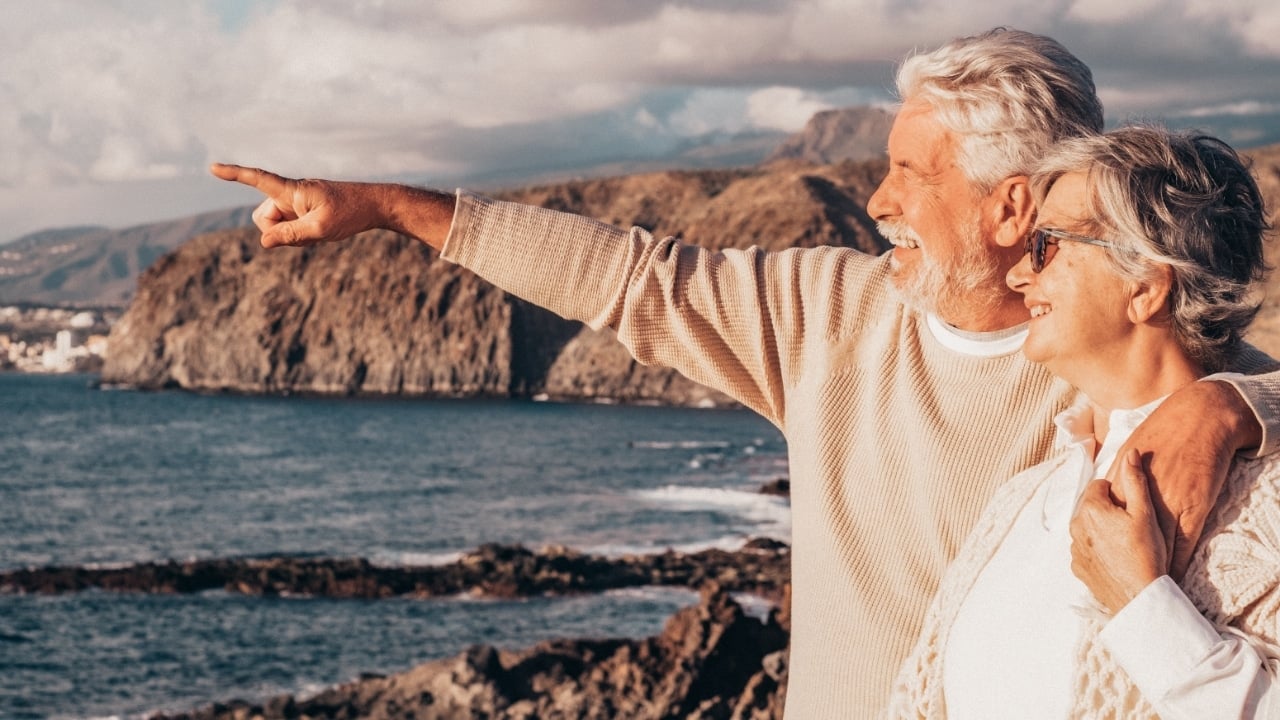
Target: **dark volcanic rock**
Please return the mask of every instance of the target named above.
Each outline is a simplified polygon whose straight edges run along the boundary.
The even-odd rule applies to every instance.
[[[659,636],[645,639],[556,640],[514,653],[476,645],[458,656],[426,664],[386,678],[369,678],[331,688],[311,698],[277,697],[259,705],[236,700],[180,715],[155,716],[155,720],[247,720],[251,718],[348,718],[442,720],[449,719],[527,720],[535,718],[595,718],[763,720],[780,717],[785,685],[787,632],[772,619],[764,623],[749,616],[721,589],[713,585],[704,589],[700,604],[675,613]]]
[[[520,546],[486,545],[450,564],[419,567],[382,567],[361,559],[322,559],[288,558],[191,560],[186,562],[146,563],[110,568],[72,566],[22,569],[0,573],[0,592],[54,594],[97,588],[110,591],[158,593],[190,593],[219,589],[251,595],[300,595],[344,598],[435,597],[464,593],[507,598],[592,592],[645,585],[684,586],[697,589],[711,582],[727,590],[747,592],[778,599],[789,576],[789,547],[776,541],[756,539],[738,553],[713,549],[687,554],[673,552],[612,558],[582,554],[566,548],[550,547],[536,553]]]
[[[536,363],[519,353],[537,353],[541,340],[513,349],[513,338],[566,338],[576,330],[545,311],[525,305],[470,274],[444,262],[419,243],[388,232],[369,233],[342,243],[285,252],[266,252],[259,247],[257,230],[246,229],[202,236],[157,261],[142,275],[134,302],[112,331],[102,381],[154,388],[175,386],[195,390],[353,394],[505,395],[523,390],[520,368]]]
[[[759,492],[763,494],[784,497],[790,497],[790,485],[789,478],[777,478],[762,485]]]
[[[562,399],[606,399],[686,405],[729,404],[729,399],[667,370],[638,366],[608,333],[581,332],[581,327],[519,300],[439,258],[421,244],[386,232],[374,232],[340,243],[304,249],[260,250],[256,230],[242,229],[201,236],[155,262],[140,278],[133,303],[111,333],[103,381],[140,387],[263,393],[388,394],[436,396],[530,396],[542,393]],[[771,249],[838,243],[877,253],[886,247],[862,207],[884,169],[883,163],[812,166],[784,163],[757,170],[670,172],[550,185],[506,194],[506,198],[579,213],[622,225],[638,225],[711,248],[758,245]]]

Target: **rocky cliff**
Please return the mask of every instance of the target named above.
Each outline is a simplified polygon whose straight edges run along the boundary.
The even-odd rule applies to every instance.
[[[817,112],[808,122],[802,131],[791,136],[774,150],[766,160],[797,159],[817,164],[826,164],[848,160],[862,161],[886,156],[888,136],[895,114],[887,109],[871,107],[853,107]]]
[[[344,243],[299,250],[261,251],[255,230],[243,229],[203,235],[156,261],[140,278],[135,300],[113,330],[103,381],[147,388],[176,387],[202,391],[449,396],[532,396],[699,405],[728,403],[727,399],[668,370],[640,367],[608,333],[594,333],[511,296],[438,257],[419,243],[385,232],[368,233]],[[711,248],[757,245],[771,249],[836,243],[878,253],[885,247],[862,207],[885,168],[876,162],[820,166],[786,162],[750,170],[658,173],[536,187],[505,195],[509,199],[582,214],[623,226],[635,225]]]

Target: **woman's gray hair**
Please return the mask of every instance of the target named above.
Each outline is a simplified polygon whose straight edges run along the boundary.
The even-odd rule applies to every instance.
[[[956,133],[960,141],[957,163],[981,193],[987,193],[1007,177],[1028,174],[1055,143],[1065,138],[1097,134],[1103,130],[1103,112],[1089,68],[1054,39],[1022,31],[997,28],[981,35],[956,39],[932,52],[906,58],[897,75],[898,95],[903,102],[918,99],[928,103],[943,126]]]
[[[1172,333],[1184,352],[1208,372],[1220,371],[1241,349],[1244,332],[1261,306],[1253,292],[1268,270],[1264,257],[1264,236],[1269,228],[1260,191],[1246,163],[1228,144],[1209,136],[1146,125],[1121,128],[1100,136],[1065,141],[1050,154],[1031,178],[1031,188],[1038,204],[1042,202],[1055,181],[1067,173],[1085,173],[1087,201],[1082,213],[1088,233],[1116,244],[1106,252],[1117,273],[1133,281],[1149,280],[1154,266],[1169,266],[1173,277],[1168,305]]]

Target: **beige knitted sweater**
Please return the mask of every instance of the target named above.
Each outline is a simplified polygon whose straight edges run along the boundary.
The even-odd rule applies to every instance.
[[[673,367],[692,379],[729,394],[776,425],[787,439],[792,487],[792,625],[787,717],[798,720],[872,717],[884,708],[897,669],[912,647],[943,572],[999,483],[1048,456],[1052,441],[1052,418],[1069,403],[1070,388],[1015,352],[991,359],[962,355],[939,344],[919,314],[894,300],[887,286],[888,261],[845,248],[824,247],[769,253],[755,249],[712,252],[657,238],[638,228],[626,231],[580,217],[459,193],[454,223],[442,254],[513,294],[595,328],[610,327],[640,362]]]

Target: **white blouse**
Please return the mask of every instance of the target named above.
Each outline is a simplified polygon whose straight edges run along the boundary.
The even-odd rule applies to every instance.
[[[1080,492],[1090,480],[1105,476],[1125,440],[1162,401],[1158,400],[1139,409],[1112,411],[1108,436],[1094,458],[1093,407],[1081,402],[1056,417],[1059,447],[1068,447],[1069,458],[1044,482],[1024,509],[960,606],[943,653],[943,687],[948,717],[953,720],[1013,718],[1067,718],[1073,701],[1076,655],[1085,615],[1099,612],[1089,590],[1071,571],[1069,524]],[[1240,707],[1255,682],[1261,681],[1258,656],[1247,643],[1233,636],[1220,636],[1167,575],[1152,583],[1108,622],[1099,639],[1152,705],[1165,718],[1206,718],[1220,715],[1227,708]],[[1280,703],[1271,702],[1279,714]]]

